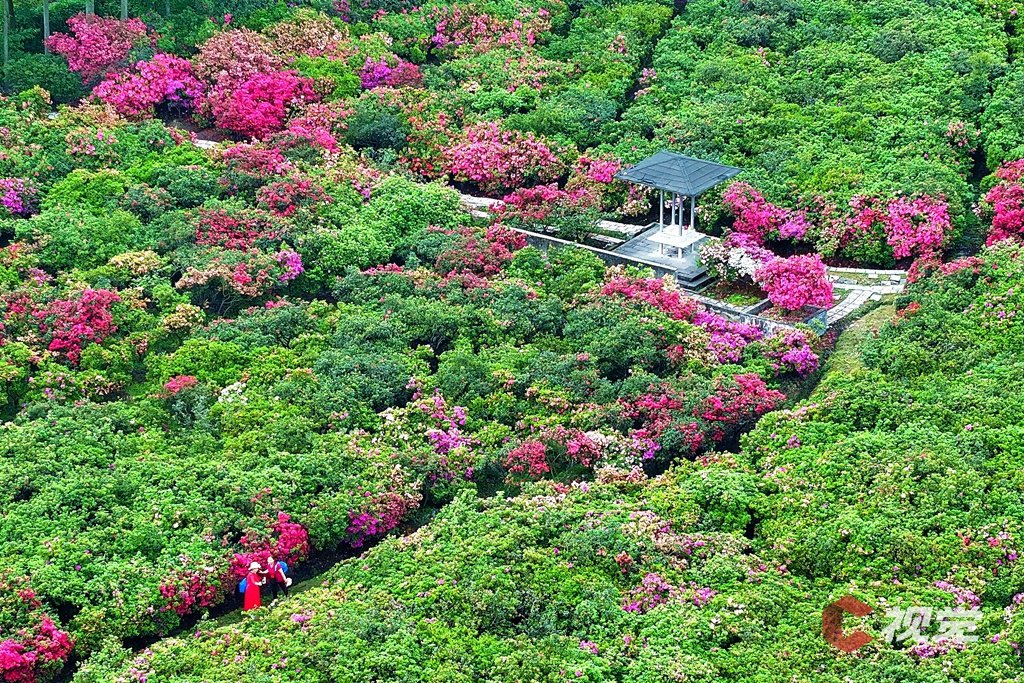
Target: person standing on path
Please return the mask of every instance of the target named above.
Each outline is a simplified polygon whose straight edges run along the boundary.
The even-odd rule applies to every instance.
[[[286,576],[287,566],[283,561],[279,561],[271,555],[268,557],[265,571],[267,575],[267,579],[270,584],[272,599],[276,599],[279,591],[283,592],[284,596],[288,597],[288,587],[292,584],[292,579]]]
[[[245,579],[246,584],[244,594],[243,611],[247,611],[261,607],[261,587],[267,580],[266,576],[261,570],[260,562],[252,561],[249,567],[249,572]]]

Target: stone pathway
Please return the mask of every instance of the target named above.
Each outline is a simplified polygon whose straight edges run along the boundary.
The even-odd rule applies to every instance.
[[[879,301],[883,296],[899,294],[905,289],[907,273],[901,270],[880,270],[830,267],[827,272],[835,291],[834,297],[837,302],[828,311],[829,326],[845,318],[870,301]]]

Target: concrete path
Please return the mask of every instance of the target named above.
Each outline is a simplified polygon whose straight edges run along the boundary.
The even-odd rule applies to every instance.
[[[835,268],[829,267],[828,276],[833,285],[835,304],[828,311],[828,323],[832,325],[847,317],[869,302],[882,300],[882,296],[900,294],[906,286],[907,271],[846,268]]]

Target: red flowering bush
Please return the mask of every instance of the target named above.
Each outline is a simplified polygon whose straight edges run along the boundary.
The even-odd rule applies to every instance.
[[[220,88],[212,96],[212,110],[217,126],[249,137],[262,138],[285,127],[285,122],[293,107],[318,100],[311,79],[298,76],[294,70],[256,74],[247,79],[236,89],[230,92]]]
[[[992,224],[986,241],[988,245],[1010,237],[1020,238],[1024,233],[1024,159],[1004,164],[994,173],[999,182],[988,191],[980,207],[991,215]]]
[[[501,202],[492,206],[491,210],[501,221],[519,226],[528,227],[551,224],[566,214],[578,214],[587,209],[596,207],[599,203],[598,198],[590,191],[585,188],[579,187],[571,191],[561,190],[555,183],[551,183],[517,190],[504,196]]]
[[[699,305],[692,299],[685,297],[677,290],[666,284],[666,280],[650,278],[633,278],[625,275],[613,274],[606,282],[599,293],[603,296],[618,295],[630,299],[643,301],[658,309],[677,320],[691,320],[700,309]]]
[[[181,617],[198,609],[207,608],[221,602],[230,589],[228,577],[224,571],[219,571],[213,566],[201,567],[186,566],[176,569],[160,583],[158,590],[161,596],[165,601],[164,610],[172,610]]]
[[[204,246],[218,246],[235,250],[247,250],[253,248],[258,241],[268,241],[277,239],[280,235],[280,227],[270,215],[260,211],[230,212],[224,209],[199,209],[195,238],[196,244]]]
[[[526,246],[526,236],[498,225],[490,226],[483,234],[470,227],[450,229],[431,228],[431,231],[462,236],[460,246],[443,251],[437,258],[436,266],[439,271],[447,275],[494,275],[500,272],[503,266],[512,258],[513,252]]]
[[[244,578],[252,561],[265,565],[268,558],[272,555],[275,559],[284,561],[290,565],[300,563],[308,558],[311,549],[308,530],[301,524],[291,521],[291,517],[283,512],[279,512],[267,532],[252,532],[245,535],[240,541],[243,551],[235,554],[231,562],[232,573],[236,580]]]
[[[528,440],[509,451],[505,461],[505,466],[510,473],[525,474],[532,478],[539,478],[551,470],[546,458],[547,449],[544,443],[536,440]]]
[[[93,15],[79,14],[68,19],[67,24],[72,34],[54,33],[46,43],[52,51],[65,57],[71,70],[79,73],[85,83],[101,76],[110,69],[123,63],[133,49],[148,42],[147,26],[139,19],[120,20]]]
[[[187,389],[194,387],[198,385],[198,381],[195,376],[187,375],[173,376],[169,381],[164,384],[164,389],[168,395],[173,396]]]
[[[755,280],[765,291],[773,304],[787,310],[798,310],[806,306],[827,306],[831,304],[833,295],[832,285],[827,278],[826,268],[819,255],[812,254],[772,259],[759,267],[755,274]]]
[[[713,425],[712,438],[716,441],[721,441],[726,435],[724,427],[736,427],[749,422],[779,406],[787,398],[781,392],[768,388],[763,379],[758,375],[753,373],[737,374],[730,379],[717,376],[715,392],[704,400],[694,413]]]
[[[76,299],[65,299],[54,301],[44,308],[32,313],[39,321],[39,330],[50,339],[48,349],[55,353],[65,355],[71,363],[77,364],[83,348],[90,343],[99,343],[117,331],[110,310],[111,306],[121,300],[117,293],[109,290],[87,288]]]
[[[323,188],[307,177],[277,181],[262,187],[257,193],[258,204],[279,216],[286,217],[292,215],[301,208],[307,208],[322,204],[328,204],[333,201]]]
[[[202,100],[204,89],[202,82],[194,75],[191,63],[177,56],[157,53],[151,60],[136,62],[134,72],[123,72],[109,76],[95,87],[93,96],[111,106],[122,115],[130,117],[152,116],[156,107],[165,103],[175,104],[184,109],[191,109]]]
[[[259,177],[264,178],[285,174],[292,169],[292,163],[282,155],[280,150],[275,147],[265,147],[252,144],[237,144],[225,149],[221,157],[230,171],[253,174]]]
[[[490,193],[516,189],[526,185],[555,180],[565,171],[565,166],[549,144],[530,133],[525,134],[518,131],[503,131],[496,122],[476,124],[465,131],[461,140],[456,142],[446,153],[446,171],[456,180],[475,184],[483,191]]]

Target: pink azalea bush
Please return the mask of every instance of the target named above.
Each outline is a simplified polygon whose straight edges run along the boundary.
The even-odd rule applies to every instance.
[[[946,200],[922,195],[915,198],[899,197],[890,202],[883,220],[889,245],[893,247],[894,257],[900,258],[937,252],[943,245],[952,228]]]
[[[809,375],[819,368],[819,358],[813,348],[814,342],[811,334],[802,330],[787,330],[778,333],[766,340],[763,349],[764,356],[772,360],[773,368],[777,374],[793,373],[801,377]]]
[[[190,109],[202,100],[204,93],[204,85],[194,74],[191,63],[183,58],[162,53],[155,55],[151,60],[136,62],[134,72],[123,72],[107,76],[93,91],[94,97],[111,106],[122,115],[129,117],[143,117],[152,116],[156,107],[165,103],[177,104],[183,109]]]
[[[224,209],[200,209],[197,213],[197,225],[195,235],[196,244],[203,246],[219,246],[229,249],[245,251],[253,248],[258,240],[275,240],[280,234],[278,225],[271,215],[264,212],[244,212],[234,213]]]
[[[47,46],[54,52],[63,56],[68,60],[69,68],[80,75],[85,83],[104,75],[110,69],[123,63],[128,57],[132,50],[148,42],[148,31],[144,22],[139,19],[129,19],[125,21],[93,15],[77,14],[66,21],[72,34],[55,33],[48,39]]]
[[[991,228],[987,237],[986,244],[991,245],[998,241],[1010,238],[1021,238],[1024,234],[1024,159],[1003,164],[995,173],[998,182],[986,193],[981,207],[991,215]]]
[[[722,197],[725,207],[734,217],[733,232],[748,236],[752,243],[760,245],[773,233],[785,239],[802,239],[810,228],[805,214],[780,207],[770,202],[753,186],[744,182],[735,182],[724,191]]]
[[[501,130],[497,122],[487,122],[468,127],[461,138],[446,153],[446,170],[455,180],[476,184],[483,192],[493,193],[541,182],[552,182],[564,172],[565,166],[549,144],[530,133]]]
[[[196,75],[205,81],[230,93],[255,75],[275,72],[282,68],[283,62],[274,52],[272,43],[263,36],[247,29],[223,31],[214,35],[203,43],[193,61]]]
[[[762,265],[755,273],[755,281],[764,289],[772,303],[781,308],[792,311],[801,309],[806,306],[829,306],[833,299],[833,288],[827,277],[825,265],[818,254],[811,254],[782,258],[776,258]]]
[[[198,385],[198,381],[195,376],[187,375],[179,375],[173,377],[164,384],[164,389],[168,395],[173,396],[187,389],[194,387]]]
[[[212,96],[212,112],[218,127],[249,137],[262,138],[284,128],[286,120],[293,109],[307,102],[315,102],[317,98],[311,79],[299,76],[294,70],[256,74],[246,80],[235,90],[230,92],[220,89]]]
[[[49,615],[43,611],[43,603],[29,585],[27,579],[11,579],[0,575],[0,617],[7,619],[17,615],[17,621],[27,626],[17,630],[6,630],[0,634],[0,681],[15,683],[31,683],[48,678],[61,669],[73,649],[74,642],[68,634],[58,628]]]

